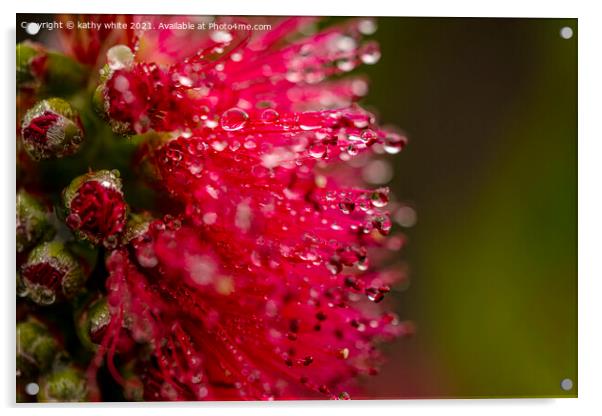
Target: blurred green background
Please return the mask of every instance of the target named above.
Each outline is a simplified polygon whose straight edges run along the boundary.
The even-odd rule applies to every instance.
[[[395,176],[390,186],[400,198],[416,208],[418,223],[408,231],[409,242],[403,255],[410,267],[410,287],[395,297],[396,308],[402,318],[414,321],[417,331],[413,338],[401,340],[387,348],[388,362],[379,376],[366,380],[367,398],[430,397],[576,397],[577,386],[577,19],[379,18],[375,37],[381,43],[382,57],[378,64],[365,69],[371,79],[371,91],[365,102],[377,109],[382,121],[396,124],[407,132],[411,142],[401,154],[393,157]],[[573,37],[565,40],[559,33],[566,25],[573,29]],[[561,389],[561,379],[571,378],[574,387],[568,391]]]

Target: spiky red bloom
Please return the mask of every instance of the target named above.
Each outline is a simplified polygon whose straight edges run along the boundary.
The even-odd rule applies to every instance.
[[[376,373],[381,358],[376,344],[404,333],[405,328],[380,302],[400,275],[379,268],[391,224],[386,208],[389,197],[388,189],[365,190],[344,163],[359,154],[372,151],[396,153],[405,145],[405,138],[377,127],[374,116],[353,102],[366,93],[366,81],[357,77],[327,81],[327,77],[349,71],[362,62],[374,63],[380,54],[375,43],[362,43],[361,34],[366,28],[365,21],[355,21],[304,37],[299,32],[311,19],[286,19],[267,33],[217,31],[198,41],[198,54],[169,65],[130,61],[109,72],[102,89],[106,113],[116,130],[124,132],[162,131],[173,132],[148,140],[140,150],[140,161],[153,172],[157,184],[169,193],[179,210],[176,215],[155,221],[106,258],[108,298],[112,318],[98,354],[108,353],[109,366],[117,380],[126,383],[112,363],[124,326],[136,341],[151,346],[147,362],[138,369],[147,400],[348,398],[355,390],[356,375]]]

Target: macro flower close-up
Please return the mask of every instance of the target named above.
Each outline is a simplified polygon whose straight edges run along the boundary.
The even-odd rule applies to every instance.
[[[52,33],[44,42],[22,41],[17,46],[17,401],[147,401],[345,399],[361,397],[364,380],[377,374],[387,358],[382,345],[413,332],[413,324],[397,316],[388,303],[388,293],[407,278],[397,259],[406,239],[399,229],[409,211],[386,186],[387,166],[383,158],[400,153],[408,139],[397,127],[382,127],[376,109],[362,105],[371,84],[362,68],[379,63],[380,45],[371,38],[377,28],[376,19],[126,16],[86,16],[99,30],[83,31],[75,29]],[[360,169],[376,156],[381,158],[368,175]],[[60,16],[63,21],[77,20],[77,16]]]

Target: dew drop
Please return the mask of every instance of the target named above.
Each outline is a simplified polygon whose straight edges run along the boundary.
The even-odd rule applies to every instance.
[[[210,38],[215,42],[218,43],[228,43],[232,41],[232,34],[226,31],[215,31],[210,34]]]
[[[250,149],[255,149],[257,145],[256,144],[253,140],[249,139],[247,139],[244,143],[243,145],[245,149],[252,150]]]
[[[204,223],[208,225],[211,225],[215,223],[217,219],[217,214],[214,212],[208,212],[204,214],[202,218]]]
[[[378,137],[377,133],[373,130],[369,129],[365,129],[367,130],[362,131],[361,136],[360,134],[361,139],[366,145],[370,145],[376,142],[378,138]]]
[[[340,51],[344,52],[348,52],[353,51],[356,47],[356,42],[352,37],[348,36],[340,36],[336,41],[336,48]]]
[[[387,235],[389,232],[392,226],[392,224],[388,216],[380,216],[373,218],[372,223],[372,225],[383,235]]]
[[[189,172],[194,176],[198,178],[200,178],[203,170],[202,165],[199,163],[194,163],[196,164],[191,164],[188,168]]]
[[[374,207],[379,208],[385,207],[388,203],[389,199],[388,197],[387,190],[385,189],[380,189],[378,190],[377,190],[371,194],[370,199],[371,203]]]
[[[381,55],[380,48],[376,42],[368,42],[360,47],[359,52],[360,58],[363,63],[370,65],[375,64],[380,59]]]
[[[339,261],[335,259],[331,259],[326,265],[327,270],[333,275],[336,275],[342,271],[342,265]]]
[[[338,69],[344,72],[348,72],[353,70],[354,69],[356,65],[354,61],[352,59],[348,58],[344,58],[339,60],[336,64]]]
[[[224,150],[227,146],[227,142],[226,141],[222,141],[216,140],[211,143],[211,146],[215,151],[220,152]]]
[[[261,116],[261,120],[265,123],[273,123],[277,121],[279,117],[279,113],[276,111],[272,109],[267,109],[262,112]]]
[[[337,397],[338,400],[350,400],[351,398],[351,396],[346,392],[344,391],[340,393],[339,394]]]
[[[344,360],[348,358],[349,356],[349,349],[347,348],[342,348],[338,353],[339,358]]]
[[[110,69],[115,70],[125,68],[129,66],[133,63],[134,59],[134,54],[128,46],[124,45],[117,45],[110,48],[107,52],[107,61]]]
[[[384,298],[384,294],[376,289],[374,288],[370,288],[366,290],[366,294],[368,298],[368,299],[375,303],[377,303],[381,302]]]
[[[261,267],[262,265],[260,254],[256,251],[253,251],[251,254],[250,258],[253,265],[257,267]]]
[[[249,117],[247,113],[243,110],[239,108],[231,108],[223,113],[220,119],[220,125],[224,131],[235,131],[239,130],[243,128],[247,122]]]
[[[377,27],[376,22],[372,19],[362,19],[358,24],[358,29],[362,34],[367,35],[371,35],[375,33],[377,29]]]
[[[396,154],[400,152],[403,148],[407,142],[407,138],[398,134],[394,133],[389,133],[385,139],[383,147],[386,153],[391,154]]]
[[[320,143],[316,143],[311,146],[310,145],[309,152],[310,156],[317,159],[321,158],[325,155],[326,151],[326,146]]]
[[[128,80],[125,76],[121,75],[118,75],[115,79],[114,84],[114,88],[118,91],[124,93],[128,92],[130,85]]]
[[[351,199],[347,198],[345,200],[339,203],[339,207],[341,211],[345,214],[348,214],[355,210],[355,204]]]
[[[320,116],[316,114],[310,113],[305,113],[300,115],[299,116],[299,127],[303,130],[307,131],[319,129],[322,125],[322,120]]]
[[[136,248],[136,252],[135,252],[138,262],[142,267],[147,268],[153,268],[158,264],[158,260],[155,254],[152,244],[145,244]]]
[[[207,388],[203,386],[204,387],[200,387],[197,391],[197,397],[201,399],[205,398],[208,394],[209,392]]]

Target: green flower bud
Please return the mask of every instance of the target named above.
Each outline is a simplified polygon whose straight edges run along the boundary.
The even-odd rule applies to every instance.
[[[40,53],[39,49],[36,45],[29,42],[24,42],[16,45],[16,64],[17,84],[19,86],[34,82],[35,78],[30,66],[30,62]]]
[[[95,350],[101,342],[111,320],[111,313],[107,301],[105,297],[102,297],[85,304],[76,314],[77,333],[83,345],[91,350]]]
[[[16,332],[17,346],[16,344],[17,366],[17,375],[29,375],[37,371],[43,372],[48,370],[51,366],[60,350],[59,344],[49,331],[45,325],[32,318],[28,320],[17,324]]]
[[[41,240],[47,240],[53,237],[55,231],[48,220],[47,213],[43,207],[34,197],[21,189],[17,194],[16,199],[16,244],[17,252],[20,253],[28,249]]]
[[[52,98],[38,102],[35,106],[28,110],[23,119],[21,130],[22,141],[24,148],[33,160],[62,158],[76,153],[79,149],[84,138],[84,132],[77,111],[67,102],[58,98]]]
[[[89,70],[83,65],[69,57],[57,52],[47,50],[41,45],[28,41],[17,44],[16,50],[17,82],[18,87],[26,87],[38,89],[41,94],[48,95],[64,95],[69,94],[85,86],[89,76]]]
[[[63,244],[57,241],[40,244],[30,253],[27,261],[21,268],[21,279],[27,290],[27,296],[33,301],[42,305],[48,305],[53,303],[59,298],[70,299],[81,290],[85,282],[86,277],[78,260],[67,250]]]
[[[73,230],[78,238],[87,240],[95,244],[102,244],[106,247],[113,248],[118,244],[120,235],[125,227],[127,218],[127,206],[124,200],[121,181],[118,171],[101,170],[83,175],[74,179],[68,187],[63,191],[63,200],[68,213],[66,220],[67,225]]]
[[[39,402],[83,402],[88,400],[88,389],[85,374],[73,365],[66,365],[55,369],[48,375],[41,378],[38,399]]]

